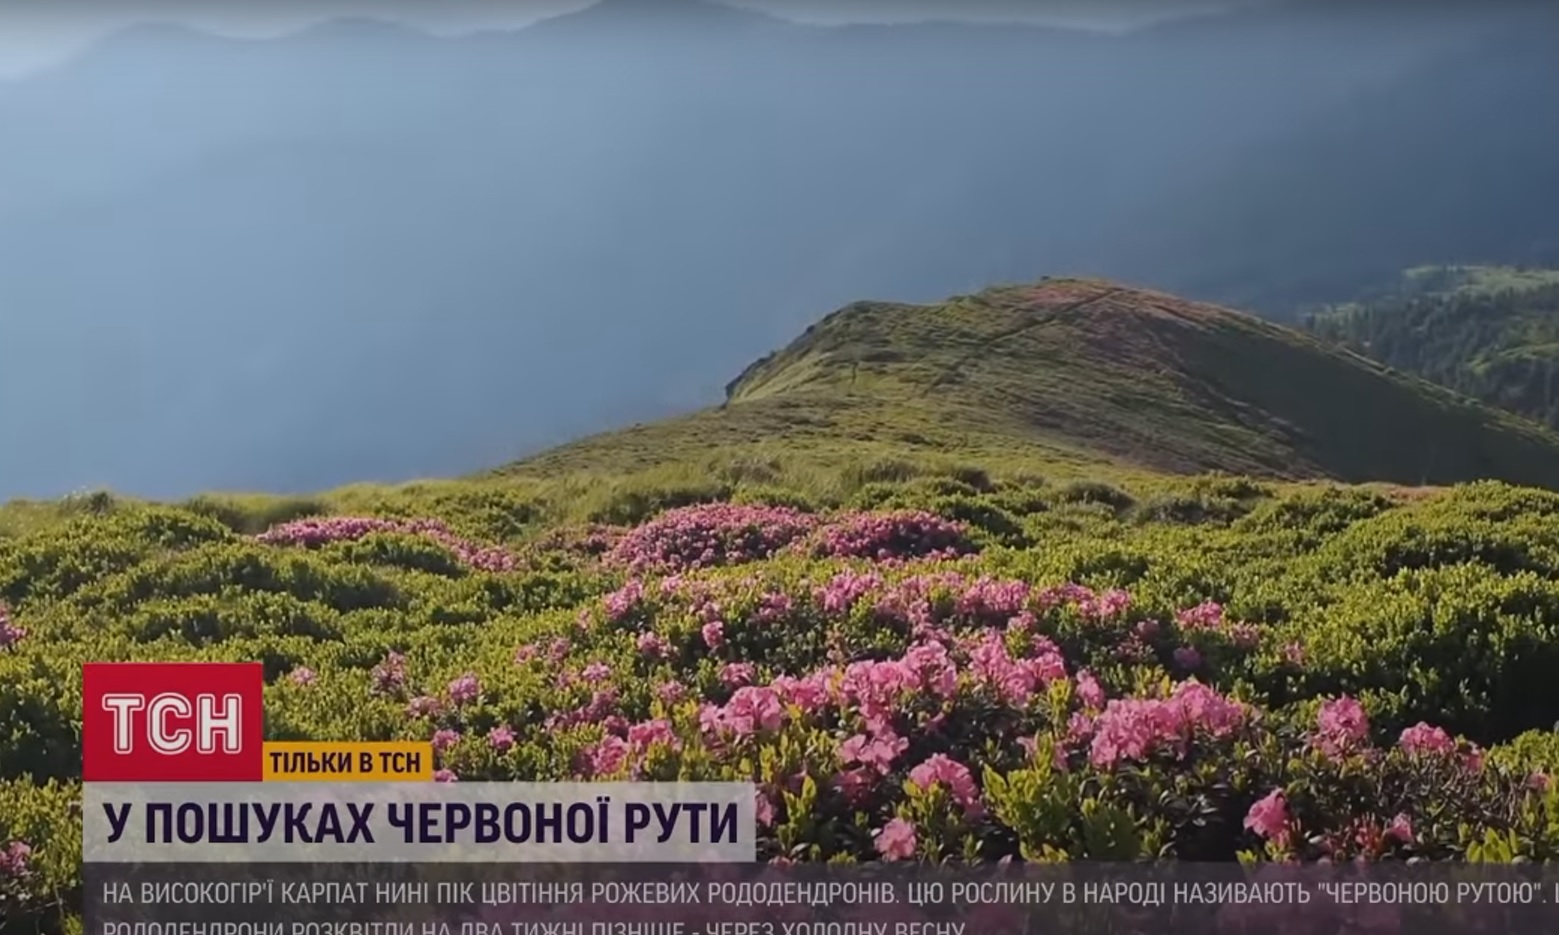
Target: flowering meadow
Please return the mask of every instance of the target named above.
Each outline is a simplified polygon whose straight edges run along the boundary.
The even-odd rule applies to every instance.
[[[80,663],[90,660],[261,660],[266,668],[269,739],[432,740],[440,780],[742,780],[756,783],[765,861],[1358,860],[1502,861],[1559,858],[1559,740],[1559,494],[1488,483],[1409,495],[1346,486],[1273,488],[1234,478],[1199,479],[1141,494],[1094,485],[973,483],[948,477],[864,485],[846,503],[816,504],[799,495],[648,509],[627,523],[514,523],[485,487],[429,516],[387,503],[382,515],[293,517],[257,532],[201,508],[109,503],[0,543],[0,898],[12,917],[67,928],[79,893]]]

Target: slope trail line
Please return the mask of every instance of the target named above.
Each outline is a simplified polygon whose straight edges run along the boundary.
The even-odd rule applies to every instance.
[[[1032,320],[993,335],[980,346],[959,358],[945,368],[943,372],[926,386],[921,395],[926,396],[949,380],[951,376],[981,355],[987,353],[995,346],[1039,327],[1052,323],[1062,316],[1078,311],[1094,303],[1105,300],[1128,290],[1123,287],[1111,287],[1097,294],[1050,311]]]

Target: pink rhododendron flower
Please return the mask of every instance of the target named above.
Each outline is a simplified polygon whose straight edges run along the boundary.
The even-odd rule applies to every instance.
[[[890,772],[894,761],[908,749],[908,740],[887,732],[875,736],[855,735],[843,742],[838,751],[841,762],[847,765],[861,764],[885,775]]]
[[[1079,612],[1086,618],[1097,620],[1113,619],[1124,615],[1131,605],[1131,597],[1127,591],[1116,589],[1082,599],[1078,604]]]
[[[441,782],[446,783],[459,781],[457,776],[451,769],[438,769],[433,776],[435,782]]]
[[[700,721],[703,731],[719,736],[744,737],[760,731],[774,731],[783,722],[784,708],[777,694],[771,688],[747,686],[737,689],[727,704],[719,707],[708,704],[700,713]]]
[[[1194,646],[1183,646],[1175,649],[1173,655],[1175,663],[1182,668],[1189,671],[1193,671],[1201,667],[1202,661],[1201,653]]]
[[[627,764],[631,750],[627,739],[613,735],[608,735],[595,745],[585,751],[588,775],[596,777],[615,775]]]
[[[0,878],[21,879],[30,875],[32,849],[30,845],[20,840],[11,840],[0,852]]]
[[[725,642],[723,621],[712,621],[703,625],[701,632],[702,639],[710,649],[718,649]]]
[[[1285,796],[1281,789],[1275,789],[1266,796],[1253,804],[1244,820],[1244,827],[1261,837],[1283,846],[1287,842],[1289,831],[1290,816]]]
[[[289,680],[297,685],[305,687],[312,685],[317,681],[317,675],[314,670],[305,666],[301,666],[289,672]]]
[[[481,693],[481,686],[477,677],[472,673],[468,672],[450,682],[447,688],[448,695],[452,703],[456,705],[464,705],[477,699]]]
[[[1168,750],[1183,756],[1190,741],[1199,734],[1216,739],[1227,737],[1245,724],[1246,712],[1243,705],[1225,698],[1201,683],[1192,681],[1179,684],[1168,699],[1112,699],[1093,724],[1090,759],[1096,767],[1109,768],[1122,760],[1139,761],[1158,751]]]
[[[958,615],[970,618],[977,625],[995,623],[1006,620],[1010,626],[1014,621],[1022,619],[1026,625],[1032,625],[1033,615],[1025,609],[1033,588],[1026,582],[982,577],[963,588],[957,599],[955,606]]]
[[[440,729],[434,733],[431,742],[434,752],[441,753],[449,749],[458,743],[461,735],[456,731],[449,729]]]
[[[677,681],[667,681],[659,684],[655,690],[657,698],[667,704],[675,704],[687,698],[689,693],[687,686]]]
[[[491,730],[488,735],[488,741],[491,747],[500,752],[505,752],[512,748],[516,739],[514,732],[506,725],[499,725]]]
[[[1096,717],[1084,712],[1079,711],[1072,714],[1069,718],[1067,728],[1067,740],[1072,743],[1083,743],[1091,740],[1094,734]]]
[[[1207,601],[1201,604],[1179,611],[1176,615],[1176,622],[1180,629],[1189,632],[1216,630],[1220,629],[1224,622],[1224,608],[1220,603]]]
[[[1361,704],[1354,698],[1344,696],[1322,702],[1317,717],[1317,730],[1311,738],[1311,744],[1329,757],[1338,757],[1368,746],[1369,722]]]
[[[627,729],[627,739],[631,747],[638,751],[644,751],[657,744],[673,749],[679,749],[681,744],[670,722],[663,719],[656,719],[633,725]]]
[[[778,621],[791,612],[794,605],[793,599],[787,594],[782,592],[767,593],[761,598],[753,619],[761,623],[772,623]]]
[[[1229,625],[1225,631],[1229,639],[1235,647],[1248,650],[1257,646],[1260,641],[1260,630],[1254,625],[1242,622]]]
[[[1023,611],[1007,620],[1006,628],[1009,633],[1026,634],[1031,632],[1037,623],[1035,616],[1031,612]]]
[[[846,801],[857,807],[865,802],[879,781],[879,777],[872,769],[863,766],[840,772],[834,779],[834,784]]]
[[[11,621],[9,608],[0,603],[0,650],[8,650],[16,646],[26,637],[27,631]]]
[[[1009,654],[1004,637],[995,630],[986,630],[970,650],[970,668],[978,682],[991,688],[1010,705],[1021,708],[1030,700],[1036,688],[1065,676],[1065,668],[1059,652],[1047,639],[1035,640],[1041,651],[1033,659],[1016,660]],[[956,683],[956,677],[950,665],[945,675],[946,689],[940,693],[949,696]]]
[[[771,685],[784,704],[796,706],[804,713],[815,713],[830,701],[831,693],[828,676],[825,672],[799,679],[786,676],[777,677]]]
[[[1394,838],[1404,844],[1411,844],[1414,840],[1413,826],[1409,817],[1405,814],[1397,814],[1386,828],[1386,835]]]
[[[939,785],[947,789],[954,802],[962,806],[968,815],[978,814],[982,808],[977,787],[967,766],[942,754],[936,754],[909,771],[909,781],[927,791]]]
[[[619,622],[630,616],[638,607],[644,596],[644,587],[642,582],[637,579],[631,579],[618,590],[607,595],[602,599],[609,621]]]
[[[1093,674],[1086,669],[1080,669],[1077,674],[1075,680],[1076,692],[1079,700],[1086,708],[1097,710],[1104,706],[1106,699],[1104,690]]]
[[[608,555],[610,561],[627,565],[633,571],[667,570],[672,571],[728,565],[768,558],[817,527],[818,518],[786,507],[713,503],[672,509],[630,531],[615,544]]]
[[[414,718],[421,718],[435,716],[443,711],[444,705],[439,699],[431,696],[419,696],[411,700],[407,706],[407,715]]]
[[[373,690],[379,694],[392,695],[397,694],[403,689],[406,676],[404,656],[398,653],[390,652],[383,661],[372,670],[371,675]]]
[[[775,808],[773,802],[767,794],[761,789],[755,789],[755,816],[759,825],[766,828],[773,825],[775,818]]]
[[[907,860],[913,858],[917,842],[916,833],[913,825],[904,819],[895,817],[875,832],[875,849],[886,860]]]
[[[966,538],[966,526],[924,511],[908,510],[882,513],[860,513],[838,517],[821,529],[812,550],[818,556],[871,558],[883,562],[912,558],[951,557],[973,550]]]
[[[334,542],[353,541],[375,533],[396,533],[422,536],[438,543],[447,549],[462,563],[474,569],[493,572],[511,571],[518,566],[517,558],[502,549],[478,545],[455,535],[441,521],[433,519],[384,519],[368,517],[329,517],[304,519],[281,524],[256,537],[256,541],[268,544],[301,546],[311,548]]]
[[[636,646],[641,655],[650,658],[668,658],[671,654],[671,647],[669,642],[662,636],[652,631],[640,633],[636,640]]]
[[[1455,751],[1456,747],[1455,741],[1443,729],[1421,722],[1404,730],[1399,739],[1399,746],[1408,754],[1420,754],[1424,753],[1447,754]]]
[[[737,663],[733,662],[723,666],[719,674],[719,681],[728,687],[738,687],[752,684],[756,676],[756,667],[750,663]]]
[[[885,584],[881,575],[875,572],[862,573],[854,571],[845,571],[837,574],[823,587],[816,591],[815,598],[825,612],[831,615],[842,615],[848,613],[857,601],[868,594],[881,590]]]

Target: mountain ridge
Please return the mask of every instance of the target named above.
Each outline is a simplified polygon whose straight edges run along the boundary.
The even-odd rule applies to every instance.
[[[1036,283],[1000,286],[930,304],[854,302],[821,319],[792,342],[752,363],[728,384],[723,404],[688,415],[582,439],[499,469],[500,473],[664,464],[693,452],[759,446],[780,439],[828,454],[831,449],[909,450],[958,456],[1026,458],[1175,474],[1221,471],[1274,478],[1436,484],[1487,478],[1559,487],[1559,435],[1293,329],[1238,311],[1105,279],[1049,278]]]

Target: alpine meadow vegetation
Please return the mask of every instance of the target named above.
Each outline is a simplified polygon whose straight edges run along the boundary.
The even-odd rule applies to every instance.
[[[1515,861],[1559,858],[1559,515],[1559,493],[1518,483],[1546,473],[1554,437],[1445,394],[1386,376],[1295,334],[1152,296],[1153,311],[1080,312],[1097,288],[1057,285],[1021,337],[1034,359],[1105,356],[1146,319],[1157,343],[1242,341],[1346,377],[1376,400],[1479,448],[1487,457],[1438,462],[1444,486],[1342,483],[1371,465],[1408,472],[1410,459],[1382,444],[1376,463],[1348,454],[1344,435],[1293,442],[1295,476],[1224,474],[1129,457],[1176,432],[1175,464],[1216,460],[1224,449],[1281,461],[1285,435],[1236,404],[1239,390],[1312,425],[1323,403],[1265,381],[1256,367],[1224,375],[1219,396],[1166,369],[1106,368],[1069,398],[1064,378],[999,411],[1018,364],[968,339],[938,378],[913,343],[953,346],[931,323],[968,324],[941,309],[876,332],[883,310],[831,318],[791,348],[749,369],[721,410],[584,442],[481,477],[383,487],[366,485],[300,498],[211,494],[171,505],[98,494],[0,507],[0,900],[20,931],[80,931],[81,663],[94,660],[261,661],[266,675],[266,737],[273,740],[431,740],[439,781],[740,780],[755,786],[764,861]],[[1175,396],[1161,423],[1124,421],[1144,385]],[[1081,420],[1093,404],[1129,442],[1099,451]],[[997,335],[1017,335],[1010,292],[993,298]],[[782,420],[797,432],[747,444]],[[1373,431],[1368,414],[1355,413],[1347,431]],[[1517,473],[1478,481],[1478,465]],[[966,432],[962,448],[935,433]]]
[[[505,488],[474,483],[447,519],[327,515],[289,519],[254,534],[237,513],[102,499],[0,543],[0,738],[0,878],[9,905],[51,927],[79,900],[80,663],[85,660],[262,660],[267,676],[267,736],[272,739],[432,740],[440,781],[603,779],[752,780],[758,789],[764,860],[1370,859],[1503,860],[1559,856],[1559,797],[1548,777],[1559,764],[1559,687],[1549,675],[1559,663],[1559,494],[1489,483],[1432,491],[1265,484],[1226,476],[1186,479],[1130,505],[1103,503],[1033,478],[984,485],[937,475],[861,486],[847,504],[717,502],[660,510],[630,525],[545,526],[507,540],[480,519]],[[1202,504],[1195,516],[1162,503]]]

